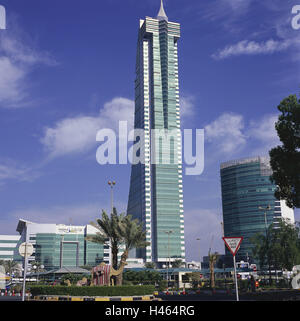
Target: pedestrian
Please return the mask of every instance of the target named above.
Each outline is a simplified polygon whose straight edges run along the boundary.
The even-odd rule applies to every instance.
[[[251,290],[252,292],[256,292],[256,283],[253,275],[252,274],[250,280]]]
[[[247,292],[250,292],[251,290],[251,279],[250,275],[248,275],[247,280]]]

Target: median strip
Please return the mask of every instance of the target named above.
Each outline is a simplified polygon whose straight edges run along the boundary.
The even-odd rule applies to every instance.
[[[114,302],[123,301],[151,301],[156,299],[154,295],[149,295],[147,296],[141,296],[121,297],[84,297],[58,296],[34,296],[33,300],[38,301],[79,301],[83,302],[84,301],[110,301]]]

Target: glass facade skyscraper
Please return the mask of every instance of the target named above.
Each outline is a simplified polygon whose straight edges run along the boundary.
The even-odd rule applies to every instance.
[[[157,18],[146,17],[145,20],[141,20],[138,35],[135,89],[135,130],[142,129],[144,133],[143,139],[139,138],[141,142],[141,148],[142,162],[132,165],[129,196],[127,213],[132,215],[143,223],[147,233],[146,239],[150,244],[146,249],[137,251],[136,256],[143,258],[148,262],[154,261],[159,265],[177,259],[185,260],[184,225],[182,172],[181,151],[180,116],[178,70],[178,53],[177,44],[180,37],[180,24],[169,22],[162,3]],[[163,134],[166,131],[173,131],[174,135],[167,142]],[[161,130],[161,135],[154,134],[154,130]]]
[[[293,224],[294,220],[294,211],[286,206],[285,201],[280,201],[275,198],[274,193],[276,186],[270,181],[271,169],[269,159],[265,157],[256,157],[245,159],[232,161],[221,164],[221,178],[222,200],[223,213],[224,233],[224,237],[236,237],[243,236],[244,238],[240,248],[237,254],[237,260],[249,261],[253,263],[254,261],[252,254],[253,245],[249,239],[257,233],[265,233],[266,229],[269,225],[278,221],[278,218],[288,218]],[[225,246],[226,256],[230,257],[232,262],[232,256]],[[269,210],[258,209],[260,207],[266,209],[270,206]]]

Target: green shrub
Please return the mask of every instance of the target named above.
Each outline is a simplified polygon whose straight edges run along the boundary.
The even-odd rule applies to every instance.
[[[167,287],[167,285],[168,285],[166,280],[162,280],[158,282],[158,289],[156,290],[160,291],[164,291]]]
[[[67,285],[66,282],[68,279],[72,285],[76,285],[76,283],[84,278],[85,278],[90,281],[91,277],[90,275],[81,275],[69,273],[61,277],[61,279],[60,279],[62,283],[63,284]]]
[[[56,295],[85,296],[124,296],[147,295],[151,294],[155,291],[155,287],[151,285],[141,286],[117,286],[113,287],[103,286],[84,286],[80,287],[74,286],[63,286],[59,285],[53,286],[40,286],[34,285],[29,287],[30,292],[33,296],[44,295]]]

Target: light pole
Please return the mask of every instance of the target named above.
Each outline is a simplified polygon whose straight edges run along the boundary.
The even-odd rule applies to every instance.
[[[271,210],[271,206],[269,204],[268,206],[264,208],[264,207],[259,206],[259,210],[265,211],[264,212],[265,224],[265,228],[266,236],[267,238],[267,227],[268,229],[267,224],[267,211],[270,210]]]
[[[173,230],[167,230],[169,231],[164,231],[168,236],[168,261],[169,261],[167,265],[167,278],[168,288],[169,286],[169,276],[170,260],[170,254],[169,250],[170,246],[170,234],[173,233]]]
[[[268,229],[267,222],[267,211],[270,210],[271,210],[271,206],[269,204],[267,207],[263,207],[259,206],[259,210],[260,210],[264,211],[265,225],[265,234],[267,245],[267,250],[269,247],[269,242],[267,230]],[[271,278],[271,269],[269,253],[267,253],[267,257],[269,269],[269,281],[271,285],[272,276]]]
[[[223,238],[225,236],[224,233],[224,223],[222,222],[220,222],[221,226],[221,230]]]
[[[35,264],[31,267],[35,270],[36,276],[36,280],[37,284],[39,280],[39,273],[42,272],[40,271],[44,269],[44,265],[40,264],[41,263],[36,262],[36,264]]]
[[[199,260],[200,258],[199,264],[199,268],[201,271],[201,253],[200,242],[201,238],[198,238],[195,240],[199,241]]]
[[[113,212],[113,188],[116,183],[115,181],[108,181],[108,184],[111,188],[111,215]]]

